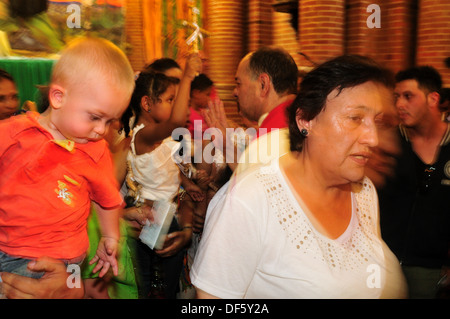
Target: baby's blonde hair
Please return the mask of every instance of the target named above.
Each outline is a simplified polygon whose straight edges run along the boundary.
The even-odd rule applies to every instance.
[[[91,81],[106,81],[110,84],[120,88],[131,95],[134,89],[134,72],[125,54],[114,44],[106,39],[91,37],[80,37],[70,42],[63,51],[58,61],[54,64],[52,75],[51,82],[69,88],[88,86]]]

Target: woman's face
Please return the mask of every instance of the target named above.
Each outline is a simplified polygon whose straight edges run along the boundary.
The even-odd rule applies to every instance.
[[[364,176],[365,167],[371,154],[371,148],[377,146],[378,142],[377,124],[382,118],[382,113],[387,103],[392,103],[393,94],[388,88],[373,82],[368,82],[351,88],[343,89],[338,96],[338,90],[332,91],[328,97],[324,109],[312,120],[306,123],[298,119],[299,129],[307,128],[309,133],[305,141],[304,150],[311,160],[313,166],[319,174],[323,174],[323,178],[332,183],[341,184],[360,181]]]

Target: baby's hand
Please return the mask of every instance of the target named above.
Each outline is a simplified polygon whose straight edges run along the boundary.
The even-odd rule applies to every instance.
[[[185,69],[185,75],[193,79],[202,71],[202,63],[201,59],[198,54],[194,53],[189,56],[186,62]]]
[[[95,273],[101,269],[99,276],[101,278],[106,274],[110,267],[111,267],[115,276],[119,275],[118,274],[118,264],[116,259],[116,255],[118,247],[118,240],[114,238],[108,237],[101,237],[95,256],[89,261],[89,265],[99,262],[94,268],[92,272]]]

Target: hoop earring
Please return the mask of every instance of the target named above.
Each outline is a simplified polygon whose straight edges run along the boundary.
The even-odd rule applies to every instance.
[[[300,134],[305,137],[307,137],[308,133],[309,132],[305,129],[301,129]]]

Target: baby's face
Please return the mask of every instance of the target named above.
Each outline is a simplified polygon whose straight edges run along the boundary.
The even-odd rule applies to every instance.
[[[110,125],[115,121],[120,119],[122,114],[127,107],[129,102],[130,96],[125,90],[109,85],[99,80],[98,82],[90,84],[84,91],[80,90],[66,90],[63,99],[62,106],[54,112],[55,116],[53,122],[61,134],[66,138],[78,143],[86,143],[90,141],[97,141],[105,137]]]

